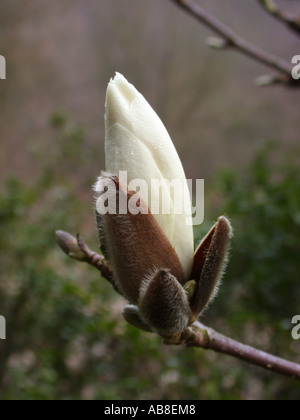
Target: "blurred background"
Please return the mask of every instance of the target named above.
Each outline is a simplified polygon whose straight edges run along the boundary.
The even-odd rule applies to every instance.
[[[0,24],[1,29],[0,52],[7,60],[7,80],[0,80],[0,268],[0,313],[7,319],[7,341],[0,341],[0,399],[299,399],[300,385],[294,381],[247,365],[237,360],[198,349],[164,346],[158,337],[135,329],[122,321],[121,310],[124,302],[93,269],[69,260],[56,246],[54,231],[59,229],[82,234],[91,247],[98,249],[91,186],[104,165],[104,103],[107,83],[116,71],[120,72],[141,91],[166,124],[181,157],[188,178],[206,178],[206,222],[194,231],[197,242],[219,215],[226,212],[235,227],[231,261],[219,295],[203,319],[205,323],[237,339],[300,363],[300,343],[291,339],[291,318],[300,313],[299,279],[300,189],[299,161],[300,154],[299,91],[279,87],[263,89],[255,87],[253,81],[258,75],[270,73],[267,68],[234,52],[215,52],[204,44],[211,33],[166,0],[74,0],[70,2],[28,0],[24,2],[11,0],[1,5]],[[299,38],[264,12],[256,1],[240,0],[201,0],[197,1],[249,40],[289,61],[300,52]],[[300,14],[300,0],[277,0],[286,9]]]

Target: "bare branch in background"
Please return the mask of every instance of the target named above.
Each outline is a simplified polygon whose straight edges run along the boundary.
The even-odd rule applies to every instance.
[[[291,14],[281,10],[280,9],[276,4],[274,0],[258,0],[258,1],[263,7],[267,12],[285,24],[299,35],[300,35],[300,16],[295,16]]]
[[[284,60],[252,44],[237,34],[229,27],[225,25],[214,16],[205,10],[196,3],[191,0],[170,0],[202,24],[214,31],[218,35],[222,38],[218,38],[212,37],[208,39],[208,45],[217,49],[234,49],[261,63],[278,72],[278,74],[274,76],[268,76],[268,83],[265,82],[265,75],[263,84],[260,79],[258,79],[257,84],[263,86],[274,84],[283,84],[292,87],[299,87],[300,85],[297,81],[294,80],[291,74],[292,69],[290,64]]]
[[[300,365],[288,361],[274,356],[238,342],[227,337],[196,321],[193,325],[187,328],[177,337],[174,340],[164,339],[165,344],[185,344],[190,347],[197,347],[232,356],[246,362],[263,368],[295,379],[300,380]],[[118,292],[113,280],[113,274],[108,263],[103,256],[91,251],[78,234],[77,239],[62,231],[57,231],[57,243],[68,256],[79,261],[86,262],[99,270],[104,278],[106,278]],[[69,248],[70,244],[72,249]]]

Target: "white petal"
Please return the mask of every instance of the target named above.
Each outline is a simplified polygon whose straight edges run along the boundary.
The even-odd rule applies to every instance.
[[[117,73],[116,77],[109,83],[106,102],[106,144],[105,148],[106,162],[106,170],[118,176],[120,171],[127,171],[128,183],[134,179],[144,179],[149,187],[149,192],[146,198],[141,191],[141,198],[147,202],[152,212],[151,202],[161,201],[159,196],[151,196],[150,190],[151,180],[156,179],[163,181],[162,190],[165,199],[170,199],[171,214],[154,214],[155,218],[174,248],[181,262],[186,278],[189,277],[192,267],[194,250],[193,231],[190,215],[183,209],[182,214],[174,214],[174,196],[173,189],[163,180],[179,180],[183,186],[183,197],[188,206],[185,208],[190,208],[190,196],[183,168],[175,148],[167,131],[160,119],[142,95],[121,75]]]

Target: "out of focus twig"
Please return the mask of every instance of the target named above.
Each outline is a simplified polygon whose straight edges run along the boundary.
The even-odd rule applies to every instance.
[[[288,361],[274,356],[226,337],[197,321],[187,328],[173,340],[165,339],[163,336],[165,344],[185,344],[190,347],[197,347],[228,355],[242,360],[249,363],[277,373],[279,373],[295,379],[300,380],[300,365]],[[108,280],[119,293],[113,279],[113,274],[108,263],[103,256],[91,251],[81,237],[77,234],[77,239],[66,232],[59,231],[56,233],[58,244],[67,255],[74,259],[88,263],[99,270],[104,278]],[[71,256],[69,247],[71,243],[72,254]]]
[[[278,72],[277,76],[269,76],[269,81],[268,85],[273,84],[283,84],[292,87],[300,87],[300,83],[294,80],[291,73],[292,69],[290,64],[284,60],[262,49],[247,41],[236,33],[229,27],[224,24],[214,16],[192,0],[170,0],[199,22],[214,31],[220,38],[208,38],[208,45],[217,49],[234,49],[261,63]],[[266,86],[266,84],[261,84],[262,86]]]
[[[277,19],[285,24],[299,35],[300,35],[300,16],[295,16],[291,14],[281,10],[276,4],[274,0],[258,0],[258,1],[263,7],[266,11]]]

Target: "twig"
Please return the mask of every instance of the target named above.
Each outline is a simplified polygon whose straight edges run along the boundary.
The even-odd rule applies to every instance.
[[[175,341],[165,339],[165,344],[185,344],[190,347],[198,347],[235,357],[249,363],[277,373],[285,375],[295,379],[300,379],[300,365],[295,364],[286,360],[279,358],[251,347],[229,338],[196,321],[193,325],[189,327],[178,336]],[[77,234],[77,239],[67,233],[59,230],[56,234],[58,243],[65,253],[72,258],[88,263],[99,270],[104,278],[108,280],[119,293],[120,293],[113,280],[113,274],[108,263],[103,256],[91,251],[81,237]]]
[[[279,75],[275,77],[276,83],[286,84],[295,87],[299,87],[300,85],[292,77],[291,73],[292,69],[290,64],[284,60],[263,50],[247,41],[238,35],[229,27],[224,24],[211,14],[195,3],[191,0],[170,0],[198,21],[214,31],[217,34],[223,38],[221,39],[213,39],[209,41],[210,46],[220,49],[229,48],[234,49],[279,72]]]
[[[281,358],[276,357],[272,355],[243,344],[235,340],[231,339],[196,321],[187,331],[183,332],[183,341],[189,346],[212,350],[216,352],[228,355],[240,359],[249,363],[263,368],[295,379],[300,380],[300,365],[293,363]]]
[[[111,282],[113,276],[110,268],[108,263],[103,256],[96,253],[90,250],[90,249],[81,237],[80,234],[77,234],[77,243],[80,250],[81,251],[85,254],[86,258],[86,262],[96,268],[101,272],[102,276]]]
[[[284,23],[291,29],[297,33],[299,36],[300,34],[300,16],[296,17],[286,12],[280,10],[279,8],[273,0],[258,0],[258,1],[266,11],[280,21]]]
[[[90,249],[78,233],[76,238],[68,233],[60,230],[56,232],[56,240],[58,244],[65,254],[74,259],[78,261],[87,263],[97,269],[102,275],[106,279],[107,279],[114,288],[119,294],[123,294],[122,293],[117,286],[114,281],[113,275],[109,264],[102,255],[100,255],[90,250]]]

